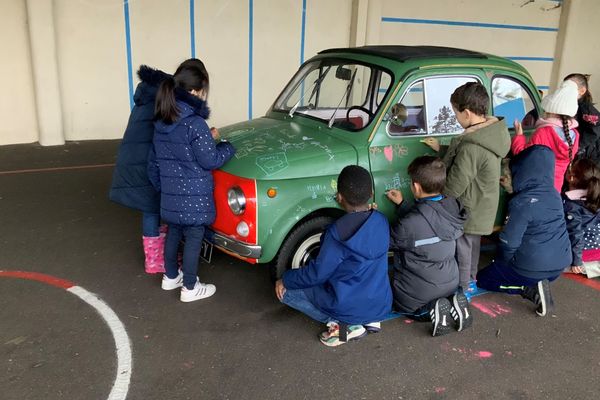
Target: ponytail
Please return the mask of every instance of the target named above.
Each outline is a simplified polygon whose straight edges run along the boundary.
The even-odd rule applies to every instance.
[[[573,188],[586,190],[586,195],[584,201],[584,206],[593,213],[597,213],[600,209],[600,170],[593,160],[587,159],[579,159],[573,163],[572,174],[572,178]]]
[[[155,107],[155,118],[164,122],[164,123],[171,124],[176,121],[179,114],[174,93],[175,87],[175,81],[173,77],[169,77],[161,83],[157,92]]]
[[[573,139],[571,138],[569,126],[569,122],[570,118],[568,116],[564,115],[560,115],[562,122],[563,126],[563,130],[568,146],[568,155],[569,163],[567,169],[570,173],[573,157]]]

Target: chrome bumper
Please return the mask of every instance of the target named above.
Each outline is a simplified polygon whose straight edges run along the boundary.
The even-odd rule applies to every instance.
[[[209,229],[208,235],[209,237],[209,241],[215,245],[216,247],[224,250],[228,252],[236,254],[242,257],[257,259],[259,259],[261,255],[262,250],[261,246],[247,244],[228,237],[220,234]]]

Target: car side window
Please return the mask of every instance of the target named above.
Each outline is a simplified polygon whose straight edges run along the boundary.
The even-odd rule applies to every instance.
[[[452,77],[433,77],[425,80],[425,92],[427,119],[427,133],[431,135],[444,134],[459,133],[464,130],[457,121],[450,102],[450,98],[453,92],[460,86],[468,82],[478,82],[476,78],[468,76],[454,76]]]
[[[539,115],[531,96],[521,83],[511,78],[501,76],[492,78],[492,97],[493,115],[499,117],[503,117],[508,128],[512,128],[515,120],[520,121],[525,129],[534,127],[535,123],[539,117]]]
[[[390,121],[388,131],[391,135],[397,136],[414,135],[421,135],[426,133],[425,128],[425,117],[423,81],[417,81],[407,90],[401,101],[393,106],[390,111]]]

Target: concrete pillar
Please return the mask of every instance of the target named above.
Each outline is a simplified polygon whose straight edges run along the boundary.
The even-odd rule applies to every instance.
[[[350,32],[350,39],[349,43],[350,47],[358,47],[366,45],[367,20],[368,10],[369,4],[369,0],[353,0],[352,4],[352,8]]]
[[[39,143],[44,146],[64,144],[64,139],[61,97],[59,85],[58,64],[55,39],[53,0],[26,0],[33,75],[39,132]]]
[[[591,74],[590,90],[596,101],[600,96],[600,54],[595,49],[595,41],[600,35],[600,25],[597,20],[600,12],[600,3],[596,0],[566,0],[561,3],[561,16],[551,79],[551,90],[555,89],[565,76],[570,73],[578,73]]]

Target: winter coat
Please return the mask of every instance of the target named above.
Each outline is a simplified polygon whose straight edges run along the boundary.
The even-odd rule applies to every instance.
[[[566,228],[562,201],[559,194],[553,187],[555,158],[553,151],[546,146],[534,145],[519,153],[511,162],[512,181],[514,193],[508,204],[507,222],[501,234],[498,255],[499,261],[508,264],[520,275],[537,280],[552,278],[558,276],[562,270],[571,264],[571,246]]]
[[[382,320],[391,310],[392,297],[388,273],[387,254],[389,242],[389,225],[386,217],[378,211],[370,211],[368,217],[363,224],[358,227],[354,234],[341,236],[340,232],[345,229],[345,225],[354,218],[353,213],[346,214],[333,224],[329,226],[321,238],[321,247],[317,258],[310,261],[306,267],[286,271],[282,279],[286,289],[305,289],[312,303],[322,312],[341,322],[351,324],[362,324]]]
[[[570,135],[572,139],[573,146],[571,150],[571,158],[569,158],[568,144],[567,144],[561,120],[556,118],[550,118],[546,119],[539,119],[536,124],[536,130],[528,140],[524,135],[517,135],[513,137],[511,149],[514,156],[526,148],[533,145],[543,145],[549,147],[555,154],[556,160],[554,180],[554,186],[560,194],[564,181],[564,177],[568,166],[577,153],[579,146],[579,135],[576,130],[577,124],[577,120],[571,119],[569,123]]]
[[[582,102],[580,100],[576,118],[579,125],[578,130],[580,134],[580,139],[578,156],[581,158],[588,158],[592,160],[598,165],[600,165],[600,113],[592,103]]]
[[[594,213],[585,207],[584,201],[586,190],[574,190],[565,193],[563,196],[563,205],[565,214],[567,230],[571,244],[572,254],[572,265],[577,266],[582,266],[584,261],[596,261],[600,260],[600,212]]]
[[[457,261],[455,257],[456,249],[456,240],[463,235],[463,226],[467,218],[467,213],[459,201],[452,197],[436,198],[418,200],[398,222],[393,226],[391,231],[390,250],[394,251],[394,274],[392,286],[394,302],[394,308],[402,312],[414,312],[431,301],[441,297],[446,297],[454,293],[459,285],[459,275]]]
[[[141,83],[137,86],[134,97],[134,105],[122,140],[119,149],[111,187],[109,194],[110,200],[125,206],[145,212],[158,214],[160,209],[160,195],[152,185],[148,178],[147,169],[148,156],[152,143],[154,132],[154,109],[156,93],[161,82],[170,76],[164,72],[142,65],[137,73]]]
[[[466,129],[464,133],[452,139],[449,147],[443,158],[448,170],[448,172],[444,194],[459,199],[469,213],[469,217],[464,227],[464,233],[475,235],[486,235],[492,232],[499,202],[499,183],[502,158],[508,154],[510,147],[510,136],[504,122],[491,116],[486,122]]]
[[[210,114],[205,102],[180,89],[175,90],[179,118],[173,124],[167,124],[160,120],[155,123],[154,145],[149,157],[148,171],[151,182],[161,193],[161,218],[169,223],[188,226],[210,225],[215,219],[213,170],[222,166],[233,156],[235,151],[232,145],[227,142],[215,143],[205,119]]]

